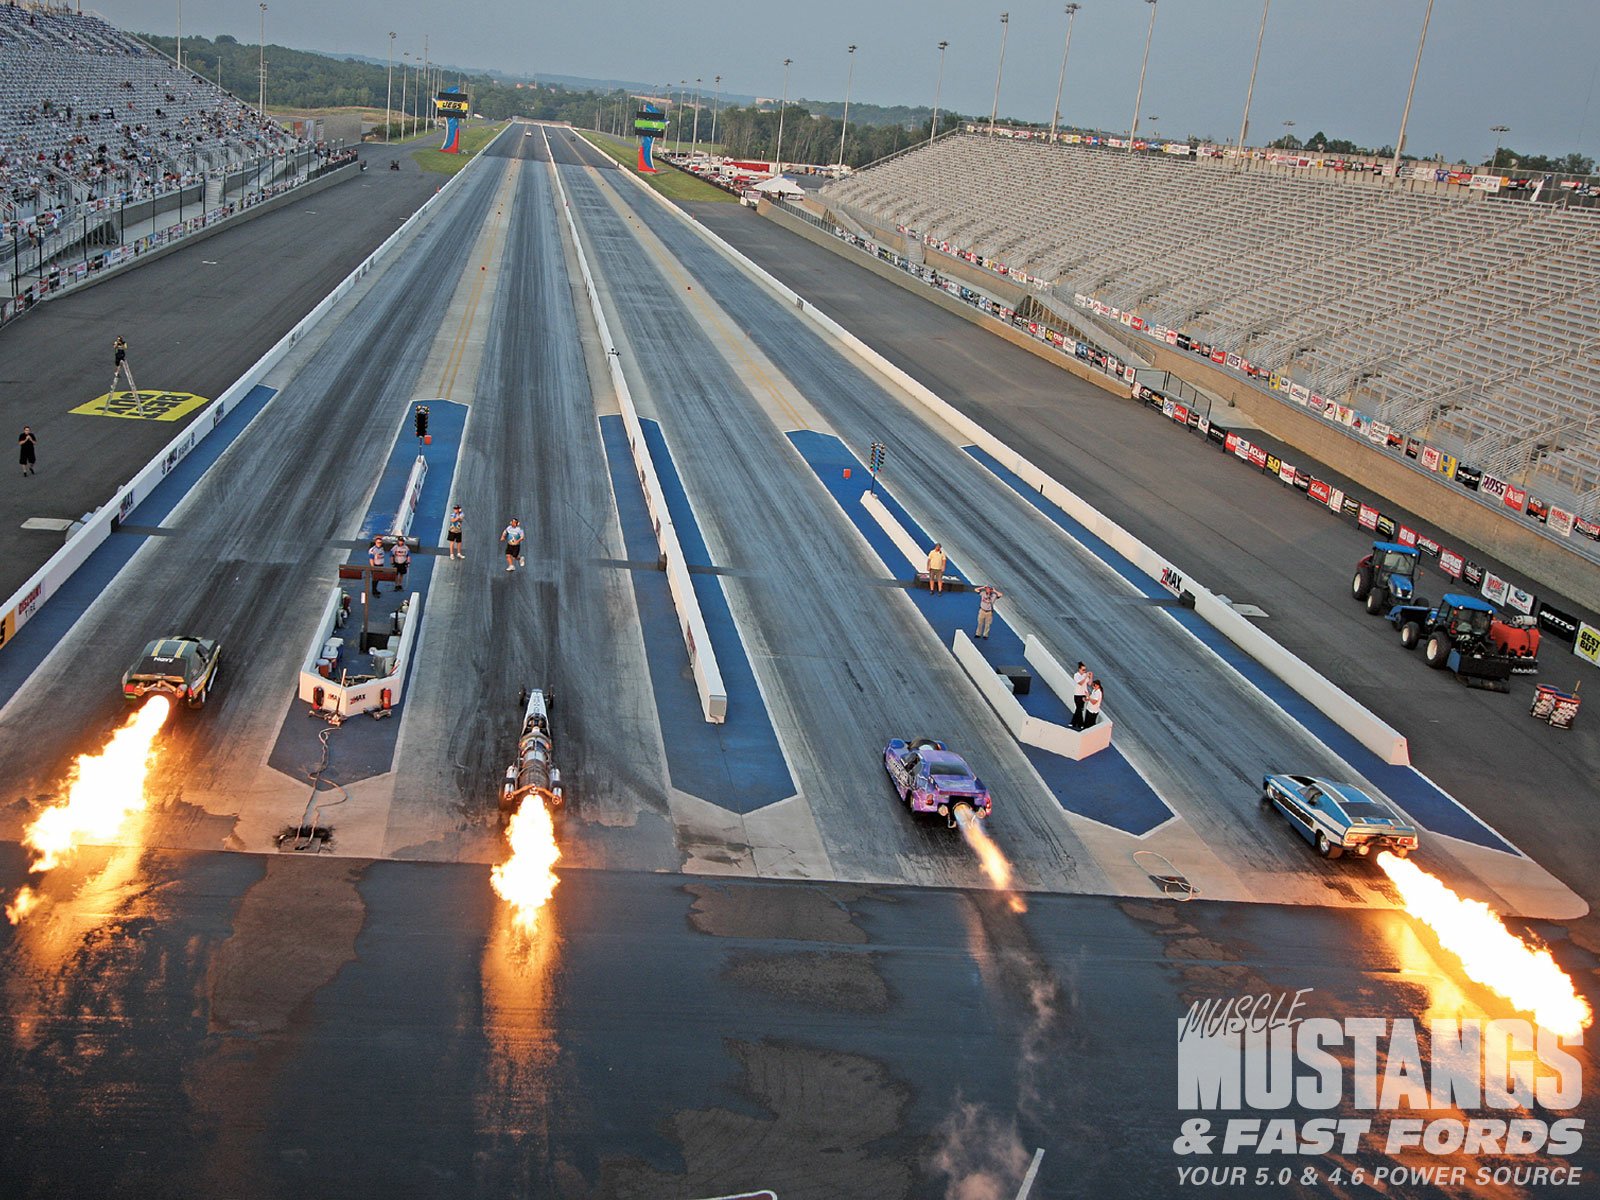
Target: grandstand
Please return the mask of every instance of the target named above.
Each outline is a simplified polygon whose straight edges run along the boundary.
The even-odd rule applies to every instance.
[[[95,15],[46,6],[20,6],[14,3],[0,5],[0,210],[7,236],[34,243],[70,240],[61,230],[81,230],[81,214],[159,194],[263,156],[283,156],[299,142],[268,117]]]
[[[1401,440],[1411,434],[1463,463],[1525,487],[1584,521],[1600,517],[1600,211],[1563,205],[1558,188],[1542,203],[1453,186],[1421,187],[1368,174],[1261,170],[1259,164],[987,136],[968,128],[824,186],[821,200],[856,223],[954,253],[974,254],[984,266],[1058,303],[1094,301],[1137,316],[1151,332],[1175,331],[1223,350],[1302,393],[1347,405]]]

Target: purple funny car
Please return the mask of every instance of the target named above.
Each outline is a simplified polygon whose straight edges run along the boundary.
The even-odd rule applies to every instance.
[[[897,793],[913,813],[935,813],[944,818],[951,829],[956,826],[956,811],[964,805],[980,818],[987,818],[991,809],[991,798],[987,788],[960,755],[948,750],[942,742],[927,738],[918,738],[909,742],[899,739],[890,740],[884,751],[885,768]]]

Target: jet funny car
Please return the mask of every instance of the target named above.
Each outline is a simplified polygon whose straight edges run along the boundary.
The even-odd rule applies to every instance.
[[[951,829],[957,826],[957,810],[964,807],[981,819],[989,816],[992,804],[988,789],[961,756],[949,750],[942,742],[928,738],[918,738],[908,742],[897,738],[889,741],[884,752],[885,768],[897,793],[912,813],[936,814],[944,818]]]
[[[1302,775],[1268,774],[1263,779],[1261,802],[1276,809],[1324,858],[1337,859],[1347,851],[1362,857],[1385,849],[1404,859],[1418,846],[1418,831],[1389,806],[1350,785]]]
[[[220,642],[187,635],[170,635],[149,642],[122,677],[122,694],[127,701],[136,702],[154,693],[184,700],[189,708],[201,708],[205,703],[217,679],[221,650]]]

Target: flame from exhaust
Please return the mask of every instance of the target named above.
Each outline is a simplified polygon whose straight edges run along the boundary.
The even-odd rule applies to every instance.
[[[31,873],[43,873],[70,861],[79,846],[89,841],[114,840],[127,817],[146,808],[145,781],[155,757],[155,739],[172,710],[169,698],[154,695],[117,730],[100,752],[78,756],[70,773],[66,798],[38,815],[25,829],[22,841],[37,853],[29,868]],[[14,925],[39,903],[39,894],[25,886],[5,912]]]
[[[1556,964],[1548,949],[1534,948],[1510,932],[1493,910],[1481,902],[1460,897],[1437,878],[1408,861],[1383,850],[1376,861],[1398,888],[1407,912],[1433,929],[1444,947],[1459,957],[1469,978],[1503,996],[1520,1010],[1532,1013],[1537,1023],[1561,1035],[1574,1035],[1593,1022],[1593,1012],[1568,975]]]
[[[539,911],[551,896],[559,881],[551,868],[560,857],[550,814],[538,794],[531,794],[511,818],[506,832],[512,855],[504,862],[491,868],[491,882],[495,892],[511,905],[515,924],[526,933],[532,933],[537,926]]]
[[[1008,903],[1014,913],[1027,912],[1026,900],[1015,890],[1014,873],[1010,863],[998,846],[981,826],[978,818],[967,806],[958,806],[955,811],[955,820],[965,839],[978,857],[980,867],[996,889],[1010,893]]]

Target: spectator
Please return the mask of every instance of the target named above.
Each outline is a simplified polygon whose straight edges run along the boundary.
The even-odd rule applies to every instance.
[[[987,639],[990,635],[990,630],[994,615],[995,601],[1003,597],[1003,593],[991,585],[985,584],[976,589],[979,599],[976,637]]]
[[[942,549],[942,543],[935,543],[929,554],[927,562],[928,579],[930,592],[942,592],[943,575],[947,562],[947,557]]]
[[[35,475],[35,452],[37,440],[30,426],[25,425],[19,437],[19,458],[23,476]]]
[[[463,523],[464,519],[462,507],[458,504],[453,507],[449,518],[447,530],[447,542],[452,560],[464,560],[463,537]]]
[[[1083,728],[1088,728],[1093,726],[1098,722],[1103,700],[1103,689],[1101,684],[1096,678],[1091,684],[1085,702],[1086,715]]]
[[[515,571],[519,565],[525,567],[525,562],[521,559],[522,548],[525,532],[520,525],[518,518],[513,517],[499,539],[506,544],[507,572]]]
[[[1085,705],[1092,677],[1084,662],[1079,661],[1073,678],[1073,691],[1074,713],[1071,723],[1071,729],[1078,730],[1084,729]]]

